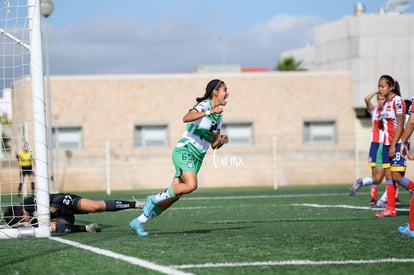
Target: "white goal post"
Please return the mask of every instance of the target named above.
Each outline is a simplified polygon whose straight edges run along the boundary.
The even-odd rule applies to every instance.
[[[43,75],[42,46],[40,4],[40,0],[0,0],[0,109],[2,120],[0,165],[0,239],[30,237],[50,237],[50,227],[48,176],[46,114]],[[17,164],[16,154],[22,147],[24,143],[29,144],[32,151],[32,158],[35,164],[33,168],[34,175],[36,206],[35,217],[37,221],[30,226],[24,227],[11,226],[4,215],[6,210],[13,205],[20,205],[23,201],[25,192],[18,192],[18,186],[22,180]],[[3,96],[10,93],[11,97]],[[15,218],[21,219],[22,215]]]

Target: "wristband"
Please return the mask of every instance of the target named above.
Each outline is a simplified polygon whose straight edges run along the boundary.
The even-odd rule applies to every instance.
[[[209,116],[211,114],[210,110],[208,110],[205,112],[206,116]]]

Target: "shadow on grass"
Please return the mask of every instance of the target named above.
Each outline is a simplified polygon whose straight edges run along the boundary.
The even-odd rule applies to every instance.
[[[236,230],[240,230],[250,228],[253,226],[240,226],[238,227],[228,227],[222,228],[202,229],[190,230],[180,231],[176,231],[164,232],[156,230],[152,230],[151,232],[152,234],[163,235],[167,235],[174,234],[172,235],[181,234],[189,234],[187,235],[194,234],[208,234],[214,232],[223,231]]]
[[[398,211],[398,207],[397,210],[397,215],[400,216],[408,216],[409,214],[409,212],[407,211]]]

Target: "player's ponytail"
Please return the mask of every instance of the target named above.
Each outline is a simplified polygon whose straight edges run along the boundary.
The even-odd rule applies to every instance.
[[[209,82],[206,87],[204,96],[200,97],[197,97],[196,100],[198,102],[200,102],[207,99],[211,98],[212,94],[214,90],[218,90],[223,83],[224,85],[224,82],[218,79],[214,79]]]
[[[395,80],[394,83],[393,93],[398,94],[396,95],[401,96],[400,87],[399,82]]]

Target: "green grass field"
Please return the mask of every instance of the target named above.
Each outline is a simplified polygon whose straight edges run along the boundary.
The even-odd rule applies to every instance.
[[[99,233],[80,233],[54,236],[50,239],[32,239],[0,240],[0,274],[191,274],[382,274],[409,273],[414,267],[414,240],[400,235],[397,230],[398,226],[408,222],[408,205],[410,197],[407,191],[401,191],[400,198],[402,202],[398,217],[377,219],[374,214],[379,211],[368,207],[369,189],[365,188],[354,197],[349,197],[347,193],[349,186],[284,187],[274,190],[270,188],[230,189],[201,189],[183,198],[159,217],[146,225],[146,230],[152,234],[144,238],[136,236],[127,226],[130,220],[142,212],[133,210],[82,215],[77,216],[77,222],[82,225],[97,221],[104,229]],[[142,199],[152,191],[114,192],[110,198],[130,199],[132,195]],[[95,199],[108,199],[105,193],[79,193],[84,197]],[[67,244],[61,241],[72,241]]]

